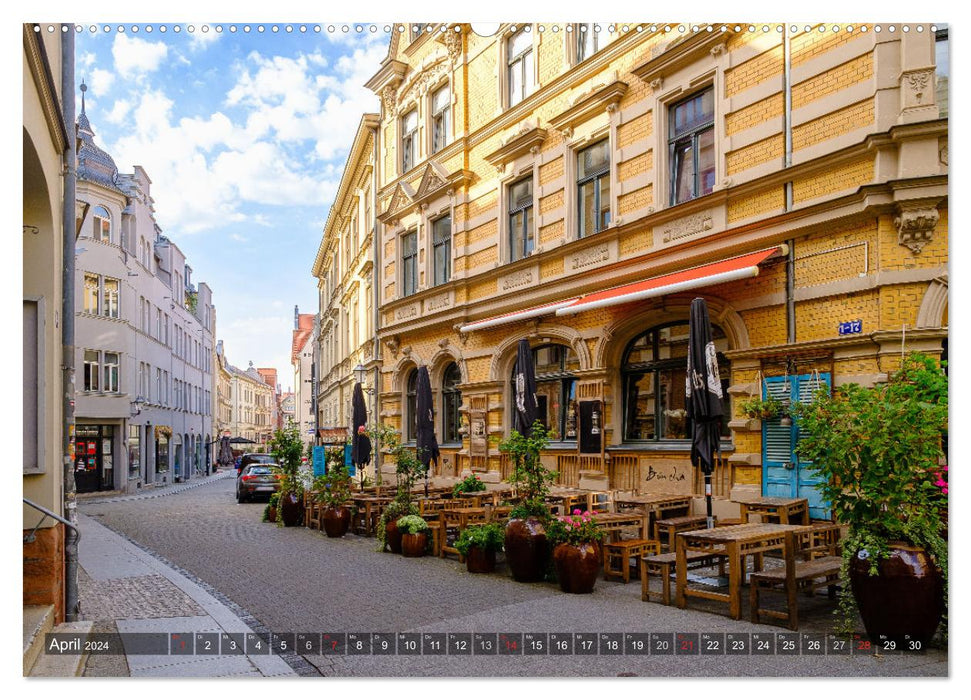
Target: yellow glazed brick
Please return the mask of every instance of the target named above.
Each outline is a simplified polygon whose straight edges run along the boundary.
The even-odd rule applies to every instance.
[[[629,234],[620,241],[620,255],[624,256],[651,248],[653,245],[653,234],[652,230],[643,230],[633,234]]]
[[[622,148],[626,147],[639,140],[650,136],[653,130],[652,113],[649,112],[619,126],[617,130],[617,141],[618,147]]]
[[[879,221],[880,259],[880,270],[900,270],[921,267],[942,267],[948,265],[948,213],[946,208],[938,209],[939,219],[932,234],[930,242],[923,247],[920,253],[916,254],[908,248],[899,244],[898,240],[899,234],[892,215],[882,216]]]
[[[653,185],[648,185],[647,187],[641,188],[621,196],[618,199],[618,210],[621,215],[649,206],[653,203]]]
[[[794,128],[793,133],[793,150],[796,151],[863,127],[872,124],[874,120],[874,100],[870,98],[820,118]]]
[[[545,215],[554,210],[562,207],[564,199],[564,190],[558,190],[558,191],[548,196],[542,198],[539,202],[539,210],[541,215]]]
[[[467,268],[472,271],[481,266],[486,264],[495,262],[498,254],[498,248],[495,246],[491,246],[468,257]]]
[[[564,221],[562,219],[540,228],[540,242],[545,246],[548,242],[557,241],[564,236]]]
[[[468,296],[470,301],[474,301],[494,295],[496,291],[496,284],[495,280],[489,280],[470,286]]]
[[[731,135],[762,123],[772,118],[782,116],[784,109],[784,96],[780,93],[771,96],[742,109],[727,115],[725,121],[725,127],[726,135]]]
[[[560,157],[540,167],[539,172],[539,180],[541,187],[546,185],[564,174],[564,158]]]
[[[486,239],[495,238],[497,234],[498,226],[497,220],[494,219],[468,232],[468,240],[470,245]]]
[[[540,279],[546,279],[563,274],[564,268],[563,257],[557,257],[543,262],[540,267]]]
[[[731,174],[742,172],[750,168],[775,159],[779,159],[781,168],[781,160],[784,154],[784,138],[781,134],[763,140],[741,149],[729,153],[726,158],[727,172]]]
[[[749,333],[750,342],[753,347],[780,345],[786,343],[786,310],[784,304],[770,307],[766,307],[741,311],[740,315],[745,323]]]
[[[841,322],[858,319],[862,320],[864,329],[874,329],[879,327],[879,304],[876,292],[869,291],[835,297],[809,300],[796,303],[797,337],[799,341],[804,342],[838,338],[838,326]]]
[[[873,75],[873,54],[867,53],[822,74],[813,77],[794,86],[792,92],[792,103],[793,109],[797,109],[809,103],[862,81],[870,79]]]
[[[618,180],[623,181],[653,169],[653,151],[649,151],[645,153],[628,160],[621,162],[618,166]]]
[[[801,32],[792,37],[791,44],[791,63],[793,67],[797,66],[826,52],[845,44],[861,35],[855,32],[851,34],[845,31],[833,32],[830,26],[817,25],[812,27],[811,32]],[[824,31],[818,31],[823,26]]]
[[[494,190],[477,198],[468,204],[468,219],[473,220],[486,213],[490,213],[494,214],[498,205],[498,193]]]
[[[730,97],[764,81],[774,76],[781,76],[784,67],[783,60],[783,50],[781,46],[777,46],[725,72],[725,96]]]
[[[798,178],[793,181],[793,202],[798,203],[828,194],[862,186],[870,183],[874,176],[874,162],[871,156],[867,156],[832,169],[802,178]]]
[[[729,200],[727,211],[727,218],[730,223],[768,212],[785,208],[785,194],[783,186],[777,186],[754,193],[750,195]]]
[[[881,330],[899,330],[906,324],[908,328],[913,328],[924,296],[928,287],[928,283],[899,285],[880,288],[880,316]]]

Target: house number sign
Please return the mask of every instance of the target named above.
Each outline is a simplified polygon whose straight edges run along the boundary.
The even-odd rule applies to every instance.
[[[851,334],[857,334],[862,332],[862,320],[855,320],[838,323],[838,334],[841,336]]]

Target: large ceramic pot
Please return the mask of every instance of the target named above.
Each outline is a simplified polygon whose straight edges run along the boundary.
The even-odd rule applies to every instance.
[[[864,549],[850,559],[849,569],[851,588],[868,636],[875,642],[882,634],[901,643],[906,634],[924,648],[935,632],[944,611],[943,594],[943,577],[924,549],[900,542],[891,542],[889,556],[879,563],[879,575],[869,576],[870,558]]]
[[[590,542],[577,545],[562,543],[556,546],[553,551],[553,560],[559,584],[563,591],[569,593],[583,594],[592,592],[600,570],[601,560],[600,547],[595,543]]]
[[[538,518],[531,516],[525,519],[510,519],[505,530],[505,543],[506,560],[513,578],[521,582],[533,582],[543,580],[549,556],[545,528]]]
[[[466,564],[468,573],[490,573],[494,571],[496,562],[496,551],[491,549],[485,549],[471,545],[466,556]]]
[[[289,527],[297,526],[302,523],[304,512],[304,506],[301,498],[292,493],[288,493],[281,496],[279,503],[280,516],[284,526]]]
[[[402,554],[402,534],[397,525],[396,520],[389,520],[385,527],[385,543],[392,553],[398,554]]]
[[[403,534],[401,537],[401,553],[407,557],[422,557],[425,553],[427,545],[427,533],[422,532],[415,534]]]
[[[351,511],[346,507],[329,507],[323,510],[322,515],[322,520],[323,528],[328,536],[333,538],[342,537],[348,532],[351,520]]]

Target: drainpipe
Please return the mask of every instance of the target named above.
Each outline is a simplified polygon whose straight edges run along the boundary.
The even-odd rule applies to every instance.
[[[73,24],[61,25],[61,47],[62,52],[61,91],[63,115],[67,133],[67,143],[64,155],[64,172],[62,214],[62,253],[63,257],[61,318],[63,395],[62,400],[63,507],[65,519],[74,524],[75,529],[65,528],[65,619],[69,622],[77,621],[79,612],[78,585],[78,539],[76,501],[76,490],[73,459],[74,414],[75,334],[75,252],[76,230],[75,209],[76,189],[75,70],[75,33]]]
[[[783,43],[784,53],[784,121],[785,155],[784,167],[788,169],[792,166],[792,90],[790,29],[788,23],[784,27]],[[794,240],[790,239],[786,241],[788,249],[786,264],[786,307],[787,329],[787,343],[792,344],[796,343],[796,326],[794,292],[795,285],[794,278]],[[793,184],[790,180],[785,183],[785,211],[790,212],[793,207]]]
[[[374,343],[373,358],[375,363],[374,370],[374,392],[373,409],[375,426],[380,426],[380,387],[381,347],[379,339],[380,315],[379,305],[380,301],[381,268],[379,227],[380,223],[377,218],[378,204],[377,184],[379,180],[380,157],[379,142],[379,127],[372,127],[374,168],[372,170],[372,183],[371,190],[372,204],[371,209],[374,220],[372,233],[373,259],[372,271],[373,321],[373,333]],[[375,470],[375,481],[376,485],[381,485],[381,450],[379,445],[375,445],[373,451]]]

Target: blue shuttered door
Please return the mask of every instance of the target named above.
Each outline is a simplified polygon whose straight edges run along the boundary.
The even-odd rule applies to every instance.
[[[799,460],[794,451],[800,434],[794,420],[791,426],[782,425],[780,417],[763,421],[763,496],[808,499],[811,518],[830,519],[829,503],[824,501],[817,487],[820,481],[812,467],[811,463]],[[831,382],[829,372],[815,375],[808,374],[788,377],[770,377],[765,380],[764,395],[771,395],[784,403],[809,402],[819,386],[829,387]]]

